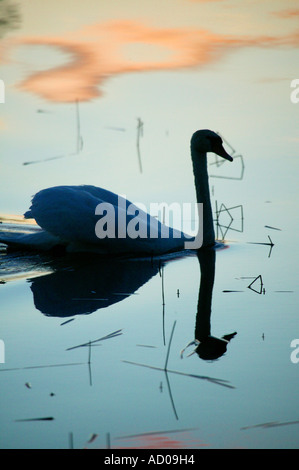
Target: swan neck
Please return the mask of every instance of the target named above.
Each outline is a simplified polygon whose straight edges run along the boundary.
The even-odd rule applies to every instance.
[[[215,236],[211,203],[210,196],[209,183],[209,179],[207,167],[207,156],[205,152],[200,152],[196,150],[191,146],[191,155],[193,166],[194,177],[197,203],[203,203],[203,246],[207,246],[215,244]]]

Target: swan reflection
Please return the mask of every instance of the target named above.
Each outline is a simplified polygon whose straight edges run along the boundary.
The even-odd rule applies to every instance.
[[[35,306],[39,311],[48,316],[61,317],[68,317],[76,315],[92,313],[100,309],[108,307],[123,300],[132,295],[143,285],[159,272],[162,262],[158,259],[109,259],[94,257],[89,258],[85,256],[72,258],[70,263],[63,263],[53,264],[53,273],[30,279]]]
[[[220,338],[211,335],[211,324],[212,298],[215,275],[216,251],[212,248],[203,248],[197,251],[197,255],[200,267],[201,277],[198,298],[194,340],[192,341],[182,350],[181,355],[182,357],[186,348],[192,345],[195,345],[195,349],[189,356],[195,353],[202,359],[207,360],[215,360],[221,357],[227,350],[228,342],[237,334],[236,332],[224,335]]]
[[[35,307],[42,313],[48,316],[61,317],[69,317],[84,314],[90,314],[100,309],[106,308],[127,298],[136,293],[138,289],[161,271],[166,264],[174,258],[112,259],[85,256],[81,257],[71,257],[68,263],[66,258],[54,260],[52,266],[52,273],[30,279]],[[227,347],[231,339],[235,336],[236,332],[226,334],[219,338],[212,335],[211,326],[212,299],[215,276],[216,250],[212,248],[202,248],[196,252],[200,267],[200,279],[196,318],[195,323],[194,339],[182,350],[181,356],[187,348],[193,345],[195,349],[190,355],[196,353],[202,360],[214,360],[220,358],[227,351]]]

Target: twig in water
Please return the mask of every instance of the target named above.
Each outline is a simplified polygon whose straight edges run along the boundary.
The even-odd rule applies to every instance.
[[[89,444],[93,442],[94,442],[94,441],[98,436],[98,434],[94,434],[96,433],[92,434],[88,441],[86,442]]]
[[[67,320],[60,324],[60,326],[62,326],[68,323],[73,321],[75,319],[73,318],[68,320]]]
[[[74,449],[73,440],[73,432],[70,432],[69,435],[69,447],[70,449]]]
[[[75,103],[76,107],[76,148],[75,152],[70,153],[52,157],[45,158],[45,159],[30,161],[23,162],[23,165],[26,166],[33,164],[41,163],[49,161],[78,155],[82,150],[83,148],[83,139],[81,135],[81,127],[80,123],[79,106],[78,101],[77,99]]]
[[[122,335],[121,331],[123,331],[120,329],[105,336],[95,340],[87,342],[88,343],[83,343],[79,345],[72,347],[68,348],[67,351],[81,347],[89,346],[93,344],[94,343],[107,339],[113,338],[117,336]]]
[[[60,367],[69,366],[74,366],[83,365],[86,363],[67,363],[65,364],[56,364],[46,365],[30,366],[14,368],[4,369],[0,369],[0,372],[14,371],[19,370],[35,369],[44,368]]]
[[[190,373],[186,373],[167,369],[167,373],[175,374],[188,377],[195,378],[203,380],[207,380],[209,382],[226,387],[231,389],[235,389],[235,387],[229,384],[227,380],[215,378],[207,376],[203,376],[195,374]],[[122,361],[122,362],[147,368],[154,370],[162,371],[166,371],[165,370],[164,368],[152,366],[125,360]]]
[[[83,147],[83,139],[81,135],[80,114],[79,116],[79,104],[77,99],[76,102],[76,142],[76,146],[77,154],[78,154],[82,151]]]
[[[174,331],[176,324],[176,320],[173,325],[173,327],[171,333],[169,342],[168,347],[165,363],[164,369],[165,371],[167,370],[167,366],[169,357],[170,349],[173,336]]]
[[[111,444],[110,433],[108,433],[110,432],[106,433],[106,448],[109,449],[111,448]]]
[[[144,124],[142,120],[139,118],[137,118],[138,123],[137,126],[137,152],[139,165],[140,173],[142,173],[142,166],[140,150],[140,137],[143,136],[143,128]]]
[[[52,417],[43,417],[39,418],[35,418],[21,419],[15,420],[15,422],[21,422],[38,421],[52,421],[55,419]]]
[[[89,378],[89,382],[91,387],[92,385],[92,378],[91,361],[91,346],[92,346],[90,341],[89,340],[89,345],[88,362]]]

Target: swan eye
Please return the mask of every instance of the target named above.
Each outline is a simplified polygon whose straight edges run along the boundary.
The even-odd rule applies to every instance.
[[[216,135],[216,136],[211,138],[211,142],[212,146],[217,146],[215,147],[222,146],[223,142],[222,138],[220,136]]]
[[[215,138],[214,142],[217,144],[222,144],[223,142],[222,138],[221,137],[217,135]]]

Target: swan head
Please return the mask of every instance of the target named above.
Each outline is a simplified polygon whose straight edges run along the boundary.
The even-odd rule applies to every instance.
[[[202,130],[199,130],[194,133],[191,139],[191,149],[193,149],[200,153],[204,153],[211,152],[216,154],[229,161],[233,161],[233,158],[228,154],[224,148],[222,138],[218,134],[213,131],[206,129]]]

